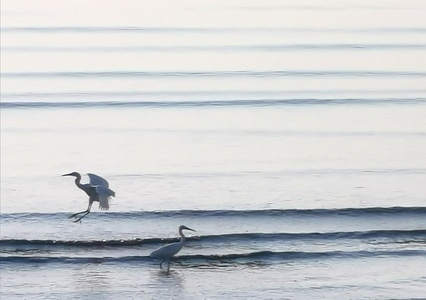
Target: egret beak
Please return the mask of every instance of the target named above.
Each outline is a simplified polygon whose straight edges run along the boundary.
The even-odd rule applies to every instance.
[[[184,227],[183,229],[191,231],[196,232],[196,230],[189,228],[185,226]]]
[[[69,174],[64,174],[60,176],[72,176],[72,173],[67,173]]]

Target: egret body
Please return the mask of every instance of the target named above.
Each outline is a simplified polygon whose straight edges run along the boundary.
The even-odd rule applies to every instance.
[[[162,260],[160,264],[160,269],[162,269],[162,264],[167,261],[167,273],[169,273],[170,267],[170,261],[171,257],[178,253],[183,247],[185,243],[185,235],[183,234],[183,230],[185,230],[196,231],[183,225],[182,224],[179,228],[179,234],[181,238],[180,242],[177,242],[166,245],[152,252],[150,256],[154,258],[157,258]]]
[[[88,208],[84,211],[75,213],[68,218],[76,217],[81,214],[74,222],[78,222],[79,221],[90,213],[91,207],[94,201],[99,202],[99,208],[102,210],[108,210],[111,197],[115,197],[115,192],[109,189],[109,183],[103,178],[97,175],[88,172],[90,182],[86,184],[81,184],[81,175],[77,172],[67,173],[61,176],[75,176],[75,184],[89,196],[89,201]]]

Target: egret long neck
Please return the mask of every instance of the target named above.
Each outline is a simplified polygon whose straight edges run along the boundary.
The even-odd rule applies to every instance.
[[[184,234],[183,235],[183,231],[181,228],[179,231],[179,235],[181,236],[181,240],[180,243],[183,244],[185,243],[186,238]]]
[[[77,174],[75,180],[75,184],[81,189],[83,189],[83,185],[81,183],[81,175],[79,174]]]

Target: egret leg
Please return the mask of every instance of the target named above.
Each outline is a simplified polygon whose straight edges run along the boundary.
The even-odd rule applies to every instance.
[[[76,220],[72,221],[74,222],[78,222],[79,221],[88,214],[90,213],[90,210],[93,202],[91,201],[90,200],[88,207],[85,211],[79,212],[74,214],[67,218],[72,218],[78,216],[80,214],[84,214],[81,217]]]
[[[77,216],[78,215],[83,213],[87,213],[88,211],[89,210],[84,210],[86,211],[83,211],[75,213],[68,217],[68,218],[72,218]]]
[[[73,221],[74,223],[79,222],[79,221],[90,213],[90,211],[87,211],[86,213],[81,216],[77,219]]]
[[[170,270],[170,262],[168,259],[167,264],[167,272],[165,273],[169,274]]]
[[[168,260],[162,260],[160,264],[160,268],[163,272],[163,266],[162,268],[163,263],[167,263],[167,269],[165,270],[166,274],[169,274],[170,268],[170,261]]]

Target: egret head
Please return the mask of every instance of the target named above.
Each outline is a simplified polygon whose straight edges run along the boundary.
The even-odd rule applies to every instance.
[[[179,228],[179,231],[185,230],[194,231],[194,232],[196,231],[183,225],[182,224]]]
[[[77,172],[73,172],[71,173],[61,175],[64,176],[71,176],[78,177],[81,175]]]

